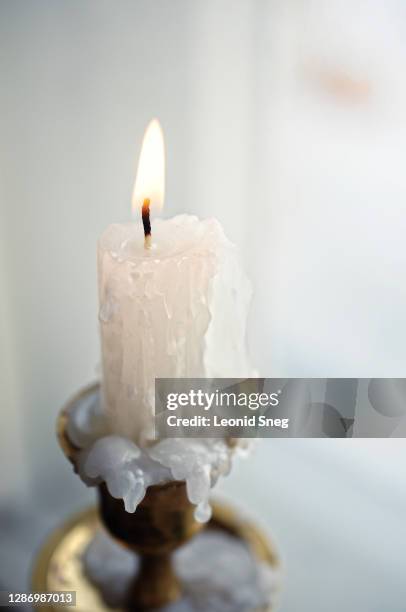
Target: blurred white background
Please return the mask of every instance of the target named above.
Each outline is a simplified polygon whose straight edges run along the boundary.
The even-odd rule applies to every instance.
[[[159,116],[165,132],[168,170],[165,215],[185,212],[219,217],[231,238],[238,243],[255,290],[249,338],[253,360],[264,376],[403,377],[406,339],[405,231],[406,227],[406,6],[399,0],[221,0],[115,0],[0,0],[0,127],[0,262],[1,508],[0,523],[9,534],[1,548],[7,556],[2,583],[16,587],[28,568],[32,547],[54,523],[93,496],[71,474],[55,443],[54,424],[59,407],[82,385],[96,378],[99,359],[96,289],[96,239],[107,224],[130,219],[130,198],[143,131],[151,116]],[[344,608],[360,612],[405,610],[406,588],[403,581],[406,496],[404,482],[406,451],[403,441],[267,441],[253,459],[236,469],[224,489],[236,500],[245,500],[275,532],[287,566],[288,583],[281,610],[339,611]]]

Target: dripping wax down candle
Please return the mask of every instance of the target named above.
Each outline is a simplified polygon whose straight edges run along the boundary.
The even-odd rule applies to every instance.
[[[133,221],[126,224],[112,224],[105,230],[98,243],[98,260],[101,340],[103,377],[102,384],[103,408],[108,414],[112,430],[142,445],[152,438],[155,378],[247,377],[251,375],[245,344],[247,314],[250,297],[250,286],[239,264],[235,247],[226,237],[220,223],[215,219],[199,220],[196,216],[180,215],[166,220],[158,218],[149,223],[149,212],[161,208],[163,201],[165,164],[163,136],[159,123],[154,119],[149,125],[144,137],[133,195]]]

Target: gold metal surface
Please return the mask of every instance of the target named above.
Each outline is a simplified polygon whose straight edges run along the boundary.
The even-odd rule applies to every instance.
[[[33,591],[40,591],[45,592],[67,590],[77,591],[75,612],[105,612],[109,610],[116,612],[124,612],[123,609],[109,608],[101,598],[98,591],[87,579],[83,572],[81,558],[83,553],[100,527],[97,508],[91,508],[75,516],[54,533],[50,537],[37,557],[34,570],[32,584]],[[213,504],[213,517],[207,528],[220,529],[243,540],[258,560],[268,563],[274,568],[278,567],[278,559],[268,540],[256,527],[240,518],[230,507],[217,504]],[[56,612],[61,609],[47,606],[36,608],[40,612]],[[258,611],[252,612],[265,612],[265,610]]]

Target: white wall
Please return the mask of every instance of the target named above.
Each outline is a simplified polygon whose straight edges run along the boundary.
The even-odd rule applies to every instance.
[[[0,446],[0,462],[5,465],[12,445],[22,482],[24,465],[35,483],[59,475],[63,463],[54,438],[54,421],[61,404],[80,386],[95,377],[98,358],[95,247],[98,235],[108,223],[130,218],[130,196],[143,129],[151,116],[160,116],[166,134],[168,162],[167,216],[181,211],[219,216],[231,237],[239,243],[255,288],[250,337],[255,361],[264,374],[278,376],[404,376],[406,289],[403,281],[406,258],[404,245],[405,225],[405,39],[398,23],[399,2],[360,4],[355,13],[351,3],[331,1],[326,12],[322,2],[280,1],[129,1],[4,0],[0,7],[2,97],[0,101],[1,142],[0,157],[2,250],[1,275],[1,359],[8,367],[2,371],[2,435],[14,442]],[[21,458],[25,453],[31,458],[28,467]],[[8,480],[0,485],[11,492]]]
[[[146,122],[157,114],[165,127],[169,154],[168,199],[178,205],[167,208],[170,214],[188,202],[188,138],[191,122],[191,13],[183,3],[121,2],[119,6],[110,2],[92,2],[80,3],[40,1],[36,2],[7,2],[2,4],[1,37],[3,50],[1,70],[3,83],[1,106],[2,145],[0,156],[4,265],[7,276],[2,287],[7,303],[7,312],[1,312],[10,342],[0,344],[5,360],[12,350],[14,380],[8,379],[13,403],[2,401],[3,436],[12,424],[16,413],[20,413],[24,421],[23,443],[31,460],[29,467],[36,482],[50,478],[61,469],[63,459],[56,450],[54,423],[59,408],[77,388],[95,377],[98,357],[95,251],[97,237],[109,222],[130,218],[130,197],[140,142]],[[1,464],[7,460],[7,452],[2,444]]]

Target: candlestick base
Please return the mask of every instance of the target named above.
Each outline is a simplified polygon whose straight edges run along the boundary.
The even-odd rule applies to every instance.
[[[33,592],[61,591],[65,590],[76,591],[76,612],[103,612],[113,609],[117,612],[130,610],[140,612],[146,608],[129,604],[127,595],[121,603],[113,600],[107,603],[103,585],[92,582],[86,574],[84,563],[85,554],[101,527],[97,509],[92,508],[75,516],[55,532],[46,543],[36,559],[32,583]],[[258,529],[240,517],[226,505],[213,504],[213,517],[207,526],[205,532],[195,538],[197,556],[198,538],[202,538],[201,551],[206,565],[215,564],[221,550],[210,545],[210,539],[205,545],[203,538],[205,533],[214,534],[234,540],[241,545],[241,554],[244,561],[247,551],[255,564],[247,570],[248,575],[256,565],[263,578],[258,580],[258,588],[252,582],[252,588],[263,589],[262,593],[252,593],[253,599],[262,600],[259,605],[252,607],[252,612],[268,612],[274,609],[279,580],[278,575],[279,563],[273,547]],[[174,604],[157,609],[170,612],[194,612],[193,601],[200,597],[210,599],[210,589],[220,589],[227,601],[224,610],[231,610],[228,598],[236,593],[226,593],[230,586],[225,583],[221,590],[221,574],[211,581],[205,576],[199,577],[199,568],[195,568],[190,577],[186,576],[183,584],[187,597]],[[157,581],[159,592],[163,594],[163,600],[169,595],[165,591],[169,584]],[[237,591],[245,577],[237,570],[234,588]],[[51,612],[55,609],[49,606],[38,607],[39,612]],[[183,559],[183,567],[190,564],[191,553]],[[238,548],[237,555],[233,552],[232,562],[238,563]],[[247,585],[242,585],[245,590],[244,597],[247,597]],[[107,560],[113,555],[108,549]],[[226,575],[228,568],[223,566],[222,570]],[[268,583],[264,590],[264,575]],[[133,588],[129,579],[129,592]],[[113,582],[118,582],[116,573]],[[244,612],[248,612],[248,607],[243,607]],[[177,564],[182,570],[182,563]]]

